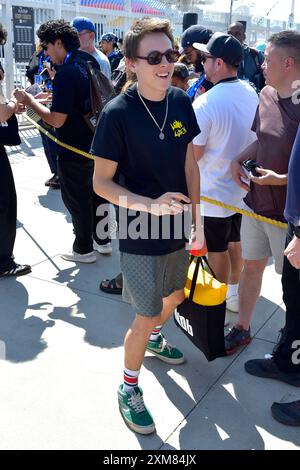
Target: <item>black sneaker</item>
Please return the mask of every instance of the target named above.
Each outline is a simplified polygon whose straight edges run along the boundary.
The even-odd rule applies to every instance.
[[[15,264],[14,266],[9,269],[5,271],[0,271],[0,278],[5,277],[13,277],[25,275],[31,272],[31,267],[28,265]]]
[[[266,359],[255,359],[247,361],[244,366],[247,373],[258,377],[275,379],[289,384],[300,388],[300,373],[290,372],[291,373],[284,372],[280,370],[275,362],[273,357]]]
[[[252,339],[250,335],[250,328],[247,330],[234,326],[224,338],[226,355],[232,355],[236,353],[239,348],[245,345],[250,343]]]
[[[45,182],[45,186],[50,187],[53,189],[60,189],[60,185],[59,178],[55,173],[50,179]]]
[[[274,419],[283,424],[291,426],[300,426],[300,400],[295,401],[287,403],[280,403],[274,402],[271,407],[271,412]]]

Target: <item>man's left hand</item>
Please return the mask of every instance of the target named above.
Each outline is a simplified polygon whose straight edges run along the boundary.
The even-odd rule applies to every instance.
[[[284,252],[284,256],[285,255],[292,266],[297,269],[300,269],[300,239],[295,236],[294,237],[287,247]]]
[[[274,185],[279,186],[286,185],[287,183],[287,175],[282,175],[278,174],[272,170],[265,169],[257,167],[255,171],[261,175],[262,176],[251,176],[251,181],[257,184],[262,185]]]

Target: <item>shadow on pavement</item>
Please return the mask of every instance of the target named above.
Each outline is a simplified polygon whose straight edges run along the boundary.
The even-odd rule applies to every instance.
[[[45,329],[54,326],[55,322],[51,320],[45,321],[35,315],[25,318],[25,313],[28,308],[40,311],[45,304],[28,305],[28,293],[25,287],[15,279],[2,279],[0,285],[0,297],[5,298],[1,303],[0,320],[0,339],[5,356],[3,358],[11,362],[23,362],[35,359],[41,352],[47,348],[47,343],[42,337]],[[1,295],[1,291],[6,294],[5,297]],[[9,302],[12,297],[14,302]]]

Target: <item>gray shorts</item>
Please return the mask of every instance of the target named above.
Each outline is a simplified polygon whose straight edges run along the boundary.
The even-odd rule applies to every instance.
[[[267,223],[255,220],[246,216],[242,216],[241,235],[242,257],[246,260],[260,260],[272,256],[274,259],[275,269],[278,274],[282,274],[283,260],[283,254],[285,247],[286,231],[285,229],[276,227]]]
[[[120,263],[123,276],[123,300],[133,305],[137,314],[144,316],[151,317],[160,315],[163,307],[163,298],[167,297],[177,290],[182,290],[185,286],[189,264],[189,255],[188,251],[184,249],[165,255],[157,256],[138,255],[120,252]]]

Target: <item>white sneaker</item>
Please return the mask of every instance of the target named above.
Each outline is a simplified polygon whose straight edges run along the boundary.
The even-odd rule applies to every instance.
[[[237,313],[239,312],[238,295],[233,295],[226,299],[226,308],[232,312]]]
[[[109,255],[112,253],[112,249],[111,242],[105,243],[107,244],[100,245],[95,241],[94,240],[93,245],[94,250],[96,250],[101,254],[105,255]]]
[[[94,251],[84,254],[80,254],[74,251],[71,252],[66,254],[62,254],[61,256],[64,260],[72,262],[91,263],[97,262],[96,261],[97,257]]]

